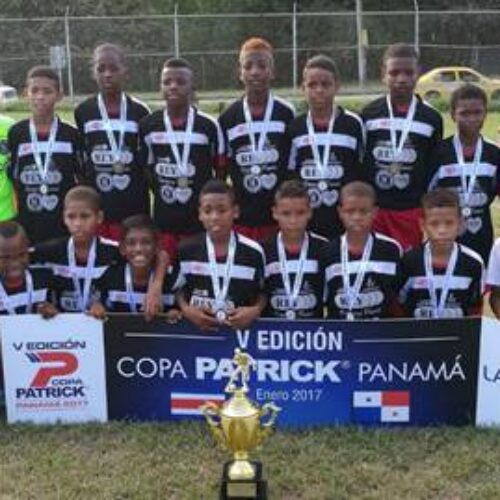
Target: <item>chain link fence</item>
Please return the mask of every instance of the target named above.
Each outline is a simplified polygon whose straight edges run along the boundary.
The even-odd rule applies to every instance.
[[[90,59],[94,45],[104,42],[113,42],[124,46],[129,67],[129,86],[133,91],[154,92],[158,89],[160,68],[166,58],[178,55],[188,58],[195,68],[198,90],[216,90],[233,89],[238,86],[237,63],[238,47],[249,36],[261,36],[272,42],[276,52],[276,87],[291,87],[300,85],[300,70],[307,58],[321,52],[329,55],[337,61],[344,84],[369,84],[379,80],[382,53],[389,44],[400,41],[415,44],[421,52],[423,69],[444,65],[469,65],[487,74],[500,74],[500,10],[478,11],[414,11],[360,12],[352,11],[333,12],[187,15],[177,14],[124,17],[73,17],[24,19],[0,18],[0,39],[3,43],[0,58],[0,80],[19,89],[23,87],[26,71],[35,64],[50,64],[50,47],[63,46],[66,66],[61,70],[66,93],[85,94],[95,90],[90,71]]]

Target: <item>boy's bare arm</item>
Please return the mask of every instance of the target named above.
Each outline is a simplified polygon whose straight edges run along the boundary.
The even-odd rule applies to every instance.
[[[500,319],[500,287],[496,286],[493,286],[491,290],[490,297],[490,304],[491,308],[497,319]]]

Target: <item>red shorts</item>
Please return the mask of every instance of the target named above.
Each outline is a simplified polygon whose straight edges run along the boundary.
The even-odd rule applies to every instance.
[[[179,243],[183,240],[196,234],[197,233],[181,233],[161,232],[160,242],[161,248],[167,252],[171,260],[174,261],[177,255],[178,247]]]
[[[248,226],[235,224],[233,228],[236,232],[242,235],[259,242],[263,242],[277,234],[278,229],[276,224],[265,225],[252,227]]]
[[[104,221],[104,222],[100,224],[97,230],[98,235],[104,238],[110,239],[119,242],[121,241],[122,233],[122,227],[120,223],[117,223]]]
[[[423,217],[423,213],[421,208],[417,208],[405,210],[392,210],[379,208],[372,227],[375,231],[390,237],[398,241],[402,246],[404,251],[407,251],[418,246],[422,243],[423,235],[420,225],[420,222]]]

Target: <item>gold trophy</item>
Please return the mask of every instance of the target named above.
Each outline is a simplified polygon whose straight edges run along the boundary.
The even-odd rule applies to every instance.
[[[272,432],[272,428],[280,409],[272,403],[267,403],[260,407],[247,397],[250,371],[255,368],[255,360],[248,354],[236,348],[232,362],[235,368],[225,388],[225,392],[232,395],[221,407],[211,402],[204,404],[201,409],[218,444],[232,452],[234,459],[226,463],[224,468],[220,494],[220,499],[241,498],[257,499],[261,500],[267,498],[267,490],[266,483],[262,478],[262,463],[255,461],[249,462],[249,452],[265,441]],[[260,420],[268,416],[267,421]]]

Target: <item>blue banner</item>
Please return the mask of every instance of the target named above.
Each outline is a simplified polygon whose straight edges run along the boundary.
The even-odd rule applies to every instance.
[[[257,366],[250,379],[251,397],[260,404],[271,400],[283,409],[278,420],[281,426],[301,427],[330,424],[395,425],[462,425],[475,423],[478,366],[481,322],[480,318],[453,320],[398,320],[359,322],[258,320],[248,330],[236,331],[223,329],[213,333],[202,333],[187,322],[171,325],[159,320],[147,324],[139,315],[114,315],[105,324],[105,344],[107,375],[108,419],[157,420],[175,420],[200,417],[199,406],[205,400],[221,401],[224,397],[224,388],[232,371],[231,358],[236,347],[241,347],[255,358]]]

